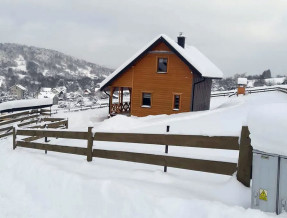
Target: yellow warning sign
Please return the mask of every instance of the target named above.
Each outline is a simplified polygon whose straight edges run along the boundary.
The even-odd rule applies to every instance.
[[[260,190],[259,199],[266,201],[267,201],[267,190],[261,189]]]

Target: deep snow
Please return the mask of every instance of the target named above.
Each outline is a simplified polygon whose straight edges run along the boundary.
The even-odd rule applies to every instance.
[[[149,165],[94,158],[92,162],[86,162],[85,156],[80,156],[50,152],[46,156],[43,151],[20,148],[12,151],[12,137],[0,140],[0,217],[85,217],[187,217],[255,217],[271,217],[276,215],[261,212],[257,210],[248,209],[250,202],[250,189],[243,186],[234,177],[178,169],[168,168],[168,172],[164,173],[162,167]],[[72,113],[60,113],[55,116],[69,118],[69,127],[74,130],[86,131],[88,126],[95,126],[94,131],[106,131],[143,132],[164,133],[167,124],[171,126],[171,133],[218,135],[239,135],[242,124],[246,124],[248,112],[259,106],[274,103],[284,103],[287,99],[287,95],[279,92],[271,93],[262,93],[230,98],[226,97],[212,99],[212,110],[208,112],[185,113],[176,115],[164,115],[141,118],[132,117],[128,118],[120,116],[107,119],[108,108],[104,108]],[[238,152],[225,153],[219,150],[207,149],[187,149],[181,150],[170,147],[170,155],[179,156],[194,156],[207,159],[224,159],[237,162]],[[101,148],[123,150],[137,150],[149,153],[164,153],[164,148],[151,145],[141,145],[118,143],[95,142],[94,147]],[[52,139],[51,143],[79,146],[86,146],[86,141],[58,139]],[[287,217],[285,213],[278,217]],[[126,126],[117,124],[124,122]]]
[[[250,136],[252,141],[252,145],[254,149],[262,151],[269,153],[287,156],[287,142],[286,138],[287,122],[287,103],[276,104],[271,104],[265,105],[259,108],[257,108],[251,111],[248,116],[248,124],[251,134]]]

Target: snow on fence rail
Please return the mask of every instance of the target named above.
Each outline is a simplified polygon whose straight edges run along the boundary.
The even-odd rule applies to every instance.
[[[87,106],[76,108],[68,108],[70,109],[60,108],[54,109],[50,112],[53,114],[54,113],[58,113],[56,112],[61,111],[65,113],[70,112],[75,112],[87,110],[94,109],[102,108],[110,106],[109,105],[108,103],[104,103],[102,104],[91,106]]]
[[[8,112],[22,111],[26,110],[35,109],[39,109],[43,108],[50,107],[53,105],[53,99],[47,98],[43,99],[27,99],[11,101],[4,102],[0,104],[0,111],[1,113]]]
[[[64,119],[60,118],[40,118],[40,115],[44,115],[43,114],[45,110],[43,109],[37,110],[39,109],[35,110],[31,110],[27,111],[8,114],[0,116],[0,128],[0,138],[2,138],[13,134],[12,130],[14,125],[17,124],[18,127],[21,127],[28,126],[35,123],[44,122],[48,121],[54,123],[46,123],[39,126],[32,126],[35,127],[40,128],[45,125],[49,128],[53,128],[53,126],[61,125],[65,122],[68,122]],[[59,121],[57,122],[54,121]]]
[[[246,186],[250,187],[251,165],[252,155],[248,127],[244,127],[243,126],[239,145],[239,137],[223,136],[214,136],[214,137],[195,135],[146,134],[122,133],[108,133],[98,132],[94,134],[92,132],[92,127],[89,127],[87,132],[69,131],[22,129],[14,130],[13,143],[13,150],[17,147],[21,147],[45,150],[45,152],[50,151],[87,156],[87,161],[92,161],[93,157],[110,159],[148,164],[158,165],[166,167],[171,167],[219,174],[228,175],[232,175],[237,169],[237,179]],[[151,154],[109,150],[97,149],[93,149],[94,141],[124,142],[131,143],[149,144],[158,145],[209,148],[216,149],[239,150],[239,157],[238,168],[236,163],[223,162],[219,161],[204,160]],[[71,139],[79,139],[87,141],[87,147],[86,148],[31,142],[25,139],[17,140],[17,136],[41,137],[39,138],[47,137]]]
[[[285,88],[278,86],[274,86],[272,87],[266,87],[250,88],[246,89],[246,92],[250,94],[255,93],[266,92],[277,91],[282,92],[286,94],[287,94],[287,88]],[[217,92],[211,93],[211,97],[215,97],[228,96],[230,97],[237,94],[237,91],[235,90],[230,90],[232,91],[227,91]]]

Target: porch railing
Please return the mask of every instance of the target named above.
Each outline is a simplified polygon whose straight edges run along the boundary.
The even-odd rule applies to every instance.
[[[126,102],[122,103],[113,103],[111,106],[111,108],[110,113],[112,114],[125,113],[129,113],[131,108],[130,102]]]

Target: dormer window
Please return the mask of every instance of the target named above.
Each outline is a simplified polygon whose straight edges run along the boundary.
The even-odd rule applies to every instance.
[[[168,59],[166,58],[158,58],[157,72],[160,73],[167,73],[167,65]]]

